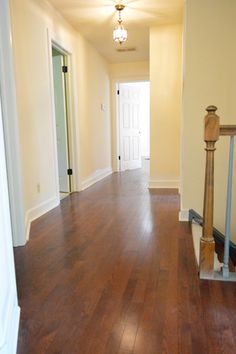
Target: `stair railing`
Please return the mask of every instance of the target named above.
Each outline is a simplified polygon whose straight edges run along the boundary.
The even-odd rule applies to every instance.
[[[205,118],[204,141],[206,142],[206,159],[205,182],[204,198],[203,219],[203,227],[202,236],[200,240],[200,260],[199,264],[200,272],[200,278],[205,279],[227,280],[236,281],[236,273],[229,272],[229,254],[230,240],[231,218],[232,191],[233,177],[234,137],[236,134],[236,125],[220,125],[220,120],[216,113],[217,107],[214,106],[210,106],[206,108],[207,114]],[[215,243],[213,235],[214,194],[214,161],[215,145],[221,136],[230,136],[229,168],[228,173],[227,199],[226,206],[225,242],[224,245],[224,264],[221,272],[214,271],[214,265]]]

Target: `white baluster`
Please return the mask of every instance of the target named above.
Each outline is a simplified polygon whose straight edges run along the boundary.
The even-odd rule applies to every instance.
[[[231,219],[232,197],[232,192],[233,174],[233,170],[234,148],[234,136],[230,136],[230,142],[229,163],[228,180],[227,193],[226,212],[225,233],[224,254],[223,278],[229,278],[229,265],[228,267],[229,259],[230,235],[231,223]]]

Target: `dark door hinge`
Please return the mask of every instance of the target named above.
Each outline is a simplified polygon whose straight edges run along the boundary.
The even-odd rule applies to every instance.
[[[120,93],[120,90],[117,90],[117,95],[121,94]]]
[[[63,73],[67,73],[68,71],[68,66],[62,66],[62,71]]]
[[[121,160],[121,156],[118,156],[118,159]]]
[[[73,171],[70,167],[67,171],[67,173],[69,176],[73,174]]]

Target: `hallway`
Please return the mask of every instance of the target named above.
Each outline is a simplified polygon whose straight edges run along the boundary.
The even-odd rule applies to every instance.
[[[60,206],[33,222],[31,230],[30,240],[26,246],[15,249],[15,256],[19,301],[21,309],[21,318],[18,349],[18,354],[161,354],[184,354],[199,353],[204,354],[235,353],[236,324],[236,290],[234,284],[203,281],[199,281],[194,256],[189,223],[178,223],[179,197],[177,190],[147,189],[146,177],[136,170],[113,174],[81,193],[75,193],[61,201]]]

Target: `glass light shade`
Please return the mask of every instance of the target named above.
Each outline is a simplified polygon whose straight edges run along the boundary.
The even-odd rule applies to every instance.
[[[124,28],[120,23],[114,30],[113,33],[113,40],[117,42],[121,43],[127,40],[127,30],[125,29]]]

